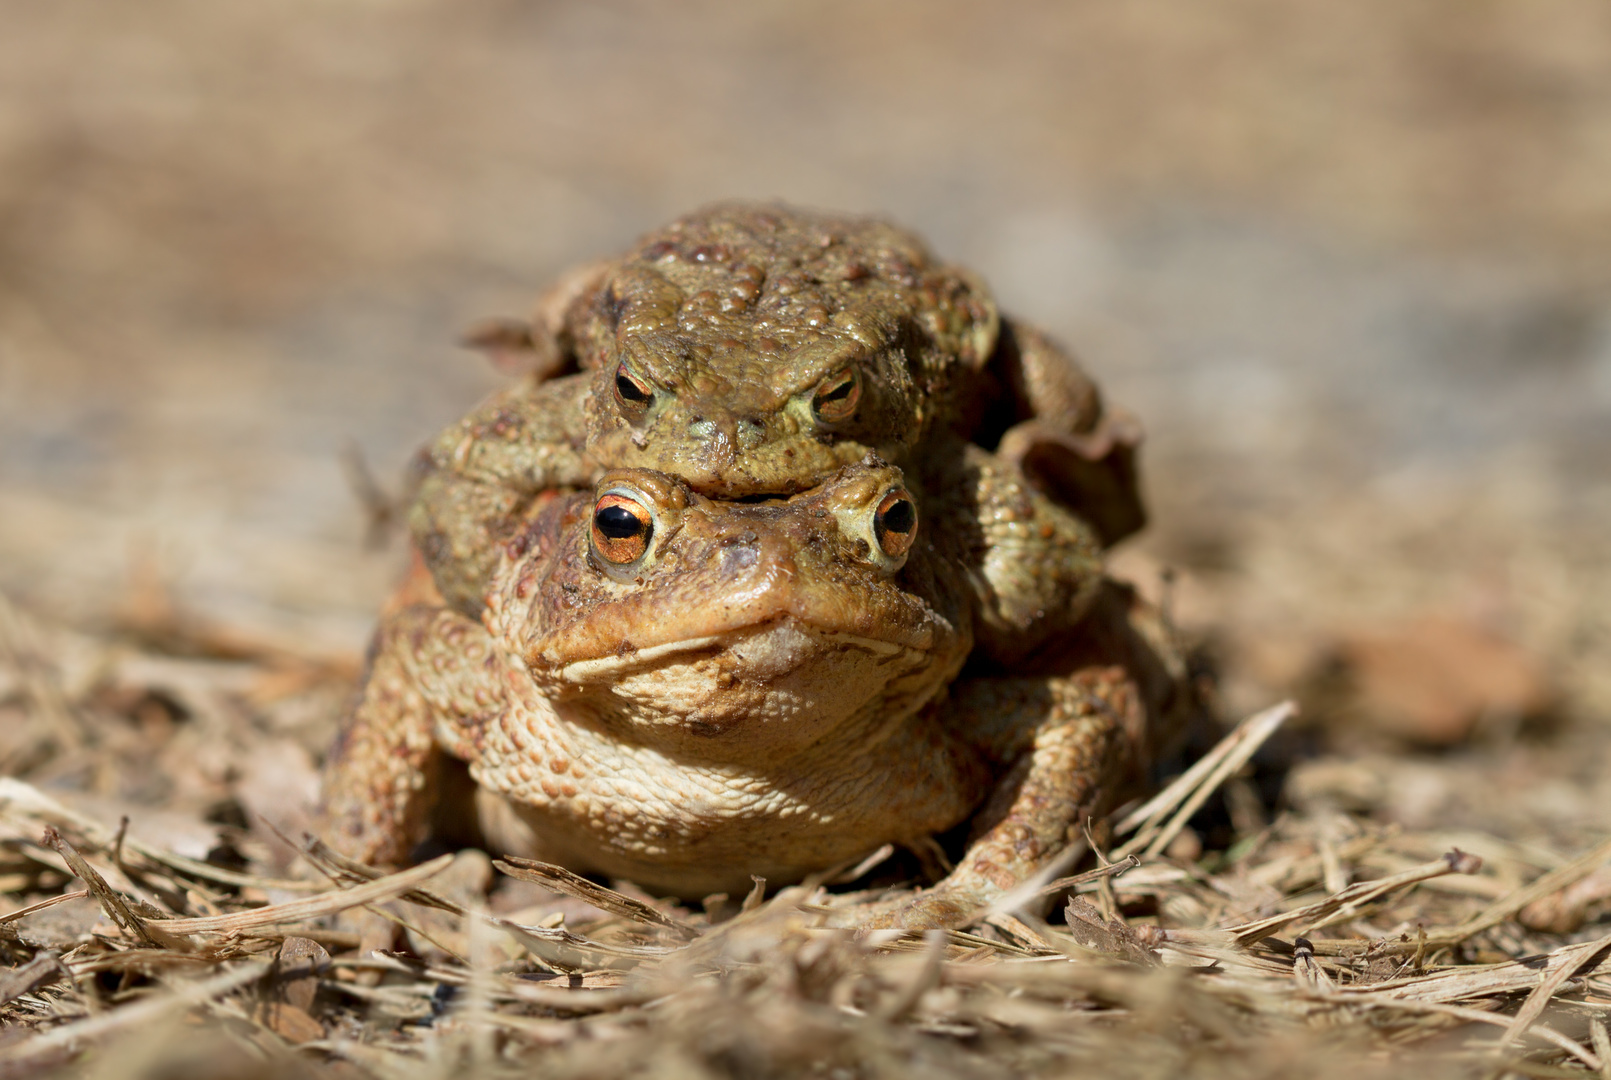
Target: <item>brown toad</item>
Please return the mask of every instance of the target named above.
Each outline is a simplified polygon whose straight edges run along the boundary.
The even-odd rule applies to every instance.
[[[550,491],[527,510],[493,565],[478,621],[424,592],[396,606],[381,625],[363,691],[326,768],[325,813],[339,847],[367,861],[401,863],[425,833],[444,754],[468,761],[491,846],[614,875],[685,897],[748,889],[752,873],[779,884],[860,856],[887,841],[914,845],[973,816],[965,857],[942,882],[900,905],[865,914],[866,922],[916,927],[957,924],[1043,865],[1078,836],[1082,821],[1122,789],[1152,730],[1185,700],[1172,662],[1137,629],[1128,592],[1104,579],[1092,529],[1027,486],[1015,467],[975,447],[949,455],[954,466],[925,487],[873,457],[838,469],[817,488],[764,501],[712,501],[679,477],[637,468],[607,471],[590,491]],[[1040,642],[1012,678],[959,674],[977,644]]]
[[[1032,328],[999,318],[993,298],[973,275],[935,260],[914,235],[883,222],[772,206],[728,203],[705,208],[648,235],[623,257],[576,271],[539,303],[536,319],[513,335],[536,373],[495,397],[443,434],[420,459],[420,493],[411,522],[417,542],[445,595],[473,615],[491,569],[489,536],[506,536],[529,501],[552,487],[588,487],[608,468],[645,467],[680,477],[701,494],[724,498],[795,494],[872,452],[916,477],[954,465],[938,458],[971,441],[1020,464],[1035,484],[1092,523],[1106,544],[1134,531],[1143,521],[1132,460],[1139,429],[1123,414],[1105,410],[1094,385],[1068,356]]]

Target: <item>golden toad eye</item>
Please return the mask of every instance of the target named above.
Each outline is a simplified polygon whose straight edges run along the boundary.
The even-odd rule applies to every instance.
[[[598,555],[612,564],[621,565],[632,563],[644,555],[653,533],[653,517],[649,509],[635,499],[623,494],[609,493],[599,498],[593,512],[591,535],[592,544]]]
[[[653,401],[654,395],[653,391],[647,383],[632,372],[624,360],[618,365],[614,378],[614,396],[624,415],[633,420],[641,418]]]
[[[812,400],[813,413],[820,422],[833,424],[845,421],[854,415],[861,395],[861,378],[858,368],[847,367],[830,374],[819,383]]]
[[[882,551],[891,558],[900,558],[907,554],[915,539],[917,524],[917,510],[911,495],[901,487],[888,492],[879,503],[874,516],[874,534]]]

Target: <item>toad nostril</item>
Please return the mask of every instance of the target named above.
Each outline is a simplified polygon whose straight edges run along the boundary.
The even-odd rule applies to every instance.
[[[760,560],[760,551],[758,545],[754,543],[754,539],[752,535],[744,538],[733,538],[723,545],[720,556],[721,567],[724,574],[733,574],[753,568]]]
[[[766,429],[763,421],[755,418],[743,418],[737,422],[735,436],[739,446],[745,449],[751,449],[763,443],[766,438]]]

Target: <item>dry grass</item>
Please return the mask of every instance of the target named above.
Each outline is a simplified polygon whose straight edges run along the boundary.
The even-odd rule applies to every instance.
[[[1571,859],[1496,831],[1461,835],[1483,858],[1450,848],[1447,835],[1392,827],[1367,806],[1345,814],[1315,799],[1266,819],[1247,801],[1246,764],[1291,712],[1282,706],[1249,719],[1154,800],[1092,830],[1115,841],[1109,866],[1029,888],[958,932],[857,934],[824,925],[886,851],[837,878],[690,910],[520,859],[491,865],[479,852],[448,853],[392,876],[351,864],[308,839],[294,845],[242,812],[252,756],[323,739],[351,672],[339,659],[304,657],[180,621],[160,607],[100,636],[68,635],[0,605],[0,959],[0,1076],[436,1076],[513,1073],[563,1077],[1225,1075],[1611,1076],[1611,936],[1592,926],[1561,937],[1528,933],[1512,920],[1524,906],[1588,878],[1611,857],[1605,843]],[[1193,854],[1179,843],[1198,807],[1222,798],[1236,811],[1230,847]],[[401,925],[406,947],[373,949],[381,919]],[[279,821],[294,828],[293,799]]]

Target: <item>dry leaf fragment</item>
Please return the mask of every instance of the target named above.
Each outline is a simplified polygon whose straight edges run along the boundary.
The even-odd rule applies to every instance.
[[[1116,919],[1105,919],[1099,910],[1081,897],[1070,897],[1065,910],[1065,917],[1070,935],[1084,948],[1120,957],[1130,962],[1146,966],[1158,966],[1158,958],[1150,944],[1150,937]]]
[[[282,943],[273,972],[275,991],[284,1002],[311,1014],[321,975],[330,967],[330,954],[316,942],[304,937],[289,937]]]
[[[260,1004],[254,1013],[254,1018],[288,1042],[298,1045],[324,1038],[326,1033],[323,1025],[305,1010],[284,1001],[268,1001]]]

